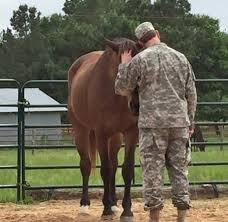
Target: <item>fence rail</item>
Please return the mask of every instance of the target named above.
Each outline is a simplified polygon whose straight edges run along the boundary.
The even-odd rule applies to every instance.
[[[39,170],[66,169],[80,169],[79,165],[28,165],[26,162],[26,150],[59,149],[72,149],[76,147],[73,145],[26,145],[26,129],[41,128],[70,128],[72,124],[37,125],[25,124],[25,109],[30,108],[40,108],[67,107],[67,104],[49,105],[30,105],[25,99],[25,89],[46,84],[66,84],[67,80],[31,80],[22,85],[14,79],[0,79],[0,86],[2,89],[7,82],[7,89],[10,83],[12,88],[18,88],[18,99],[17,104],[0,104],[0,107],[17,107],[17,124],[0,124],[0,128],[17,128],[17,144],[3,145],[0,144],[0,149],[17,149],[17,165],[12,165],[0,166],[0,170],[16,170],[16,184],[0,185],[0,189],[17,189],[17,201],[24,200],[26,190],[51,189],[64,189],[81,188],[81,185],[52,185],[34,186],[30,185],[26,177],[26,171]],[[192,162],[190,166],[227,166],[228,162],[223,161],[221,162]],[[203,101],[198,103],[199,106],[227,106],[228,102],[223,101],[221,102],[211,102]],[[194,185],[207,184],[228,184],[227,180],[222,181],[190,181],[190,184]],[[203,126],[227,126],[228,122],[213,122],[197,122],[196,125]],[[212,83],[214,82],[227,83],[228,79],[197,79],[196,83]],[[192,145],[201,145],[201,144],[214,146],[215,145],[228,145],[228,141],[223,142],[193,142]],[[99,188],[104,187],[100,184],[96,185],[91,185],[92,188]],[[138,187],[143,185],[133,182],[133,186]],[[134,168],[138,168],[141,166],[137,163]],[[117,187],[123,187],[123,184],[118,184]],[[168,182],[164,185],[170,185]],[[96,168],[100,168],[100,166],[96,166]]]

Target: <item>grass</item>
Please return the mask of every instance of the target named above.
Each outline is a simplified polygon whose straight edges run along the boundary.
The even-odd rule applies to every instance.
[[[81,175],[79,170],[75,169],[67,169],[61,170],[26,170],[26,180],[31,186],[44,185],[81,185]],[[26,166],[39,165],[79,165],[79,157],[76,151],[68,149],[66,150],[56,149],[58,150],[35,150],[34,154],[29,150],[26,151]],[[189,168],[189,177],[190,181],[201,181],[224,180],[228,179],[228,166],[193,166]],[[194,152],[192,155],[192,162],[199,162],[228,161],[228,147],[226,146],[223,151],[219,151],[219,147],[208,147],[206,152]],[[0,150],[0,165],[4,166],[7,165],[16,165],[16,150]],[[16,170],[0,170],[0,184],[16,184]],[[12,189],[0,190],[0,202],[11,202],[16,200],[16,190]],[[91,175],[90,184],[102,184],[102,180],[100,178],[99,169],[97,169],[94,175]],[[141,168],[135,168],[135,183],[142,183]],[[121,173],[121,169],[118,169],[116,177],[117,184],[123,184]],[[123,160],[123,148],[119,154],[119,163],[121,164]],[[136,163],[139,163],[139,157],[137,149],[136,158]],[[165,171],[165,182],[168,182],[167,174]]]

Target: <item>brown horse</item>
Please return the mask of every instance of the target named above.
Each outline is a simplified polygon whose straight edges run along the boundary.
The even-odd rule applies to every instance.
[[[93,164],[96,149],[99,154],[101,162],[101,175],[104,186],[103,202],[104,208],[102,216],[108,216],[113,215],[112,206],[118,205],[115,192],[115,175],[118,164],[117,155],[122,143],[122,135],[124,136],[125,146],[125,156],[122,169],[122,173],[125,185],[124,195],[122,204],[123,210],[121,217],[125,219],[133,216],[131,209],[131,198],[130,194],[131,184],[134,172],[134,154],[138,138],[137,118],[130,111],[128,107],[128,99],[124,97],[115,94],[114,85],[120,61],[120,55],[123,50],[132,50],[132,55],[136,54],[137,50],[136,43],[128,39],[121,38],[113,41],[106,41],[107,46],[105,51],[97,51],[86,54],[75,61],[71,67],[68,74],[68,90],[69,94],[68,101],[68,109],[75,134],[75,141],[80,157],[80,167],[83,180],[83,190],[80,202],[81,206],[90,206],[90,201],[88,195],[88,184],[89,178]]]

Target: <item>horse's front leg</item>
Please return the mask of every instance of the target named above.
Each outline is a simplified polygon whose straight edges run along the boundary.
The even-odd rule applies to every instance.
[[[78,130],[75,136],[75,141],[80,157],[80,169],[82,176],[83,183],[82,194],[80,202],[80,207],[81,205],[80,212],[82,214],[89,214],[90,198],[89,200],[88,189],[88,184],[91,171],[91,162],[89,152],[89,131],[85,129],[80,128],[80,130]]]
[[[124,195],[123,199],[122,204],[124,210],[122,214],[121,215],[121,219],[125,221],[131,221],[133,216],[133,214],[131,210],[131,204],[132,206],[131,199],[131,184],[134,174],[134,168],[135,158],[134,153],[135,155],[135,150],[138,139],[138,129],[135,127],[125,133],[125,154],[124,163],[122,169],[122,173],[125,185]]]
[[[108,150],[108,139],[103,135],[99,133],[97,133],[96,138],[97,146],[100,158],[101,164],[101,169],[100,171],[104,186],[104,192],[102,201],[104,206],[104,211],[103,209],[102,217],[106,218],[114,214],[112,210],[111,209],[110,187],[111,166],[109,159]]]
[[[111,184],[110,185],[110,191],[111,203],[112,207],[111,208],[114,213],[118,213],[120,210],[117,206],[116,188],[116,184],[115,177],[118,165],[118,153],[120,149],[122,144],[123,136],[121,133],[118,133],[114,135],[109,139],[109,157],[111,165],[111,176],[110,180]]]
[[[88,191],[88,187],[89,179],[91,171],[91,162],[89,150],[90,146],[89,141],[89,130],[79,123],[73,111],[72,107],[69,102],[70,102],[70,98],[69,96],[68,107],[68,112],[74,131],[74,136],[76,148],[79,154],[80,158],[80,169],[82,177],[83,183],[83,188],[80,203],[81,208],[79,213],[88,214],[89,214],[90,199],[89,198]]]

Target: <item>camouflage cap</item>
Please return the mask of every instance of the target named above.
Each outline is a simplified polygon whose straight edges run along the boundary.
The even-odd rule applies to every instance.
[[[147,32],[155,30],[152,24],[153,23],[147,22],[143,22],[145,23],[141,23],[137,28],[136,26],[135,32],[135,36],[136,36],[138,40],[142,39],[143,35],[144,37],[146,33],[147,35]]]

